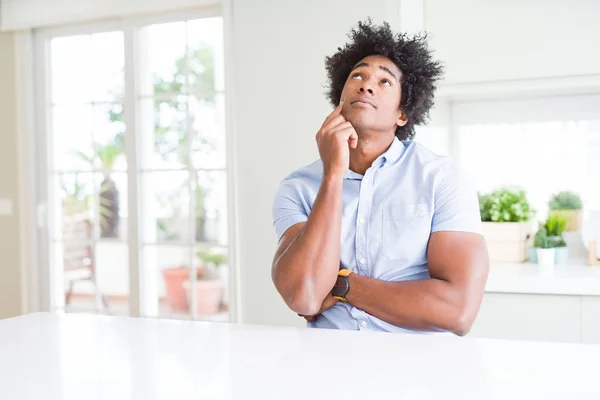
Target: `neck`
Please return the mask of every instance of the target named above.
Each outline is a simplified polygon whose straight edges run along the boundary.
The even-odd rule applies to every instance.
[[[366,134],[363,132],[357,132],[358,136],[358,143],[356,148],[350,148],[350,161],[349,166],[350,170],[359,174],[364,175],[366,171],[379,156],[386,152],[391,145],[395,137],[394,132],[387,134],[382,133]]]

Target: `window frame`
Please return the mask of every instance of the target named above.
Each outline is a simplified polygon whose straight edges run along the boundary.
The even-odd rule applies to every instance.
[[[228,292],[229,322],[239,322],[238,270],[236,257],[238,253],[237,226],[237,204],[235,190],[235,156],[232,116],[232,70],[228,65],[232,63],[230,13],[229,6],[226,1],[223,5],[215,5],[198,9],[123,18],[33,30],[31,35],[32,51],[29,56],[33,65],[31,104],[33,109],[29,118],[33,118],[32,137],[37,142],[32,154],[35,165],[31,166],[34,177],[35,193],[27,193],[35,198],[30,213],[37,216],[36,237],[26,241],[35,245],[35,255],[28,264],[27,292],[37,291],[38,295],[28,307],[33,310],[50,311],[61,310],[61,299],[65,299],[62,289],[53,293],[52,288],[63,288],[55,280],[58,274],[50,274],[52,240],[50,236],[49,203],[53,198],[51,179],[55,172],[50,168],[52,143],[50,120],[50,94],[51,72],[49,46],[51,38],[116,31],[123,32],[124,46],[124,76],[125,92],[122,100],[124,107],[123,119],[127,128],[126,140],[128,209],[128,235],[123,241],[129,250],[128,268],[129,278],[129,316],[136,317],[148,315],[147,305],[143,305],[144,293],[144,272],[141,266],[141,256],[144,244],[140,241],[139,226],[139,208],[140,202],[139,185],[144,169],[139,159],[139,104],[138,93],[140,70],[140,30],[149,25],[215,17],[223,17],[223,32],[225,93],[225,118],[226,162],[224,170],[226,175],[228,240],[227,245],[229,272]],[[190,316],[196,315],[193,289]]]

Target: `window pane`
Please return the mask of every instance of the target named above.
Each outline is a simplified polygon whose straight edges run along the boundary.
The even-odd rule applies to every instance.
[[[185,287],[189,285],[190,260],[192,260],[192,247],[173,245],[162,245],[160,246],[145,246],[142,255],[142,265],[144,280],[145,296],[143,300],[146,316],[154,316],[190,319],[189,294]]]
[[[600,209],[600,198],[595,194],[596,170],[595,160],[600,159],[600,147],[590,145],[597,134],[597,122],[587,121],[556,121],[552,122],[532,122],[528,123],[463,125],[459,126],[460,160],[464,168],[473,176],[478,190],[486,192],[504,185],[519,185],[528,192],[529,199],[538,213],[538,219],[544,218],[548,210],[548,202],[552,194],[566,189],[580,193],[587,207]]]
[[[56,240],[69,240],[78,235],[81,221],[86,221],[91,227],[91,234],[90,239],[105,238],[126,238],[127,219],[127,177],[125,173],[113,173],[106,175],[99,173],[70,173],[66,174],[55,174],[54,179],[54,205],[51,210],[53,218],[53,229],[51,237]]]
[[[142,62],[147,68],[147,75],[142,78],[142,95],[167,94],[180,93],[184,93],[185,89],[185,76],[186,72],[185,53],[186,47],[185,22],[176,22],[174,23],[158,24],[147,27],[143,33],[146,40],[143,42],[145,46],[142,52]]]
[[[54,250],[60,263],[53,270],[64,285],[64,302],[65,310],[69,312],[100,312],[115,315],[129,315],[129,298],[128,252],[126,243],[111,241],[102,241],[97,243],[76,240],[53,244]],[[85,232],[85,225],[81,222],[82,227],[81,231]]]
[[[188,122],[187,99],[181,95],[170,100],[163,100],[145,99],[140,102],[141,112],[143,120],[141,127],[142,131],[141,139],[142,143],[142,158],[144,169],[180,169],[189,167],[189,142],[187,138]]]
[[[192,248],[187,246],[167,245],[145,246],[142,255],[143,276],[145,276],[145,297],[143,301],[147,316],[154,316],[183,319],[192,318],[192,309],[195,308],[195,319],[218,321],[227,321],[229,317],[227,299],[228,273],[229,269],[226,256],[227,252],[226,248]],[[190,268],[193,264],[195,283],[190,282]],[[195,301],[195,307],[191,306],[193,297]],[[192,296],[192,286],[196,294]]]
[[[98,174],[99,186],[98,185],[99,201],[97,216],[100,233],[100,238],[115,238],[126,239],[127,221],[127,203],[128,199],[127,186],[127,173],[114,173]]]
[[[123,34],[119,32],[108,32],[91,35],[60,37],[52,39],[50,47],[51,57],[52,94],[51,98],[53,103],[69,104],[86,103],[94,101],[114,101],[123,97],[124,85],[124,47]]]
[[[54,176],[54,203],[51,211],[53,219],[51,237],[56,240],[69,240],[81,236],[81,227],[84,225],[90,225],[90,232],[86,239],[92,239],[94,219],[93,208],[96,185],[94,173],[74,173],[72,174],[58,174]]]
[[[217,243],[222,245],[226,245],[228,240],[227,234],[228,230],[227,221],[227,186],[226,173],[223,171],[218,171],[206,172],[202,171],[197,173],[196,192],[196,242],[204,242]]]
[[[224,95],[220,94],[214,97],[212,101],[195,99],[190,102],[190,106],[192,130],[194,136],[192,157],[195,168],[207,168],[211,169],[220,168],[225,168],[226,164],[226,146],[225,123],[225,102]]]
[[[190,93],[201,99],[213,96],[215,91],[224,92],[223,29],[222,18],[210,18],[188,21],[187,27],[189,52],[190,88]]]
[[[196,312],[195,319],[218,321],[227,321],[229,318],[228,310],[229,282],[229,272],[228,253],[227,248],[221,247],[198,247],[194,254],[201,270],[197,275],[196,289]]]
[[[162,172],[144,173],[142,177],[142,190],[140,200],[142,204],[142,242],[147,243],[152,243],[168,241],[177,241],[181,243],[191,243],[191,225],[189,187],[189,173],[182,171],[175,171],[171,172]]]
[[[50,44],[51,58],[51,72],[52,82],[51,86],[52,94],[51,98],[53,103],[78,103],[91,102],[93,97],[92,82],[94,81],[90,77],[90,71],[92,71],[93,50],[90,35],[78,36],[61,37],[52,39]]]
[[[93,166],[94,158],[92,147],[92,106],[86,105],[68,105],[66,106],[55,106],[51,108],[52,131],[52,140],[54,148],[51,157],[52,166],[54,170],[72,171],[83,170],[91,170]]]
[[[124,95],[124,40],[122,32],[109,32],[96,34],[91,36],[90,45],[92,52],[91,70],[88,74],[92,87],[92,96],[94,101],[106,101],[110,102],[122,99]]]
[[[94,162],[95,168],[102,170],[117,170],[124,171],[127,167],[125,155],[125,125],[123,121],[123,106],[120,104],[99,104],[94,107],[94,123],[93,130],[94,144],[96,156]]]

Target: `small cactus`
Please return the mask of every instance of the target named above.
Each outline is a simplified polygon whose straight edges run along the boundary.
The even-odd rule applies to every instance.
[[[535,233],[534,247],[539,248],[548,248],[552,247],[545,228],[541,228]]]

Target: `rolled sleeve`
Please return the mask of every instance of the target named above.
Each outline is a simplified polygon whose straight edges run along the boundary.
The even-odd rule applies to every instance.
[[[432,232],[441,231],[457,231],[477,233],[482,234],[482,225],[480,213],[478,197],[472,181],[468,175],[463,171],[451,160],[447,160],[439,173],[435,188],[434,213],[432,223]]]
[[[299,182],[292,179],[282,182],[274,198],[272,210],[273,224],[278,241],[284,233],[292,226],[298,223],[308,221],[308,214],[305,210],[300,194],[299,187]]]

